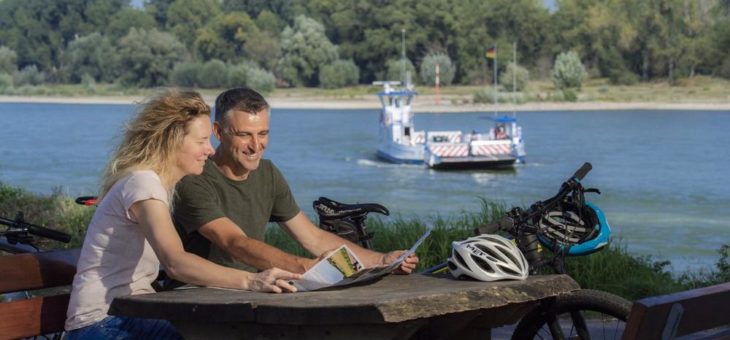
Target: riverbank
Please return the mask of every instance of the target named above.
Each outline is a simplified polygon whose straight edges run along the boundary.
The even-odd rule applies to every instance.
[[[435,95],[421,95],[414,101],[413,108],[414,112],[440,112],[517,111],[580,111],[603,110],[691,110],[730,111],[730,101],[711,101],[697,102],[693,101],[681,102],[602,102],[598,101],[582,102],[532,102],[520,104],[483,104],[461,103],[455,104],[454,96],[441,98],[438,104]],[[361,96],[346,99],[333,97],[321,96],[305,97],[273,94],[266,97],[274,109],[380,109],[380,103],[372,96]],[[0,103],[46,103],[69,104],[132,104],[142,102],[145,96],[91,96],[69,97],[43,96],[5,96],[0,96]],[[212,105],[216,95],[210,94],[205,94],[205,100]]]

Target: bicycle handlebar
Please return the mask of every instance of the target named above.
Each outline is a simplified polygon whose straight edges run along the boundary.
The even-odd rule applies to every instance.
[[[71,239],[71,235],[63,232],[47,228],[22,221],[12,220],[6,218],[0,217],[0,223],[8,226],[14,228],[25,230],[30,233],[38,236],[47,238],[65,243],[69,243]]]
[[[592,169],[592,164],[588,162],[586,162],[577,170],[573,176],[573,178],[575,178],[579,181],[583,179],[587,173],[591,171]]]

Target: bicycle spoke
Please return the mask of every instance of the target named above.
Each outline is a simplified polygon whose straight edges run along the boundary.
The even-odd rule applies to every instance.
[[[574,329],[579,337],[579,339],[587,340],[591,339],[586,323],[585,319],[582,314],[578,311],[570,312],[570,315]],[[571,335],[573,334],[571,329]]]

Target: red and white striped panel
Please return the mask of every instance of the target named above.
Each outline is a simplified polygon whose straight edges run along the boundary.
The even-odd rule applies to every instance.
[[[421,144],[425,143],[425,133],[417,133],[412,136],[413,143],[417,144]]]
[[[431,153],[443,158],[458,157],[464,157],[468,156],[469,149],[467,144],[446,144],[440,145],[436,144],[434,145],[430,145],[430,149]]]
[[[511,146],[507,144],[497,144],[493,145],[472,145],[472,154],[476,156],[485,155],[511,154]]]
[[[433,131],[428,133],[429,142],[439,142],[458,143],[462,143],[462,131]]]

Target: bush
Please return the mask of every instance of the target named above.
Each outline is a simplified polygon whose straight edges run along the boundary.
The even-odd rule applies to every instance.
[[[500,82],[502,85],[504,90],[508,91],[512,91],[514,89],[517,91],[522,91],[526,88],[528,81],[529,77],[529,73],[527,69],[513,63],[509,63],[507,67],[505,72],[503,72],[500,78]]]
[[[173,85],[183,87],[194,88],[199,86],[199,75],[203,67],[202,63],[196,62],[183,62],[175,64],[175,65],[170,75],[170,84]]]
[[[438,54],[431,54],[426,56],[423,60],[420,67],[420,73],[421,79],[427,86],[435,85],[436,71],[436,65],[439,65],[439,83],[442,85],[450,85],[454,78],[455,72],[455,68],[452,63],[450,58],[445,54],[440,53]]]
[[[572,102],[576,102],[578,98],[577,94],[573,89],[565,88],[567,89],[563,89],[562,93],[563,95],[563,99],[566,101]]]
[[[17,55],[15,51],[9,48],[4,46],[0,46],[0,73],[4,73],[11,74],[17,71]]]
[[[391,59],[387,61],[385,66],[386,72],[380,76],[382,80],[391,81],[402,81],[401,76],[402,61],[399,59]],[[410,72],[411,78],[411,82],[415,84],[417,77],[417,73],[414,65],[409,59],[405,59],[405,66],[406,72]]]
[[[9,74],[0,72],[0,90],[5,90],[3,89],[11,88],[13,85],[13,77]]]
[[[276,84],[276,78],[274,74],[257,66],[249,66],[247,74],[247,81],[246,85],[251,88],[263,93],[269,92],[273,90]]]
[[[232,88],[244,86],[248,83],[248,75],[250,66],[246,64],[231,64],[228,68],[228,87]]]
[[[319,82],[321,87],[328,88],[339,88],[347,86],[356,85],[359,80],[359,69],[352,60],[338,60],[330,64],[325,66],[320,69],[319,76]]]
[[[638,78],[637,75],[627,70],[619,71],[612,72],[609,76],[609,82],[614,85],[632,85],[638,82]]]
[[[480,89],[476,91],[473,95],[473,103],[487,103],[491,104],[500,103],[505,103],[512,102],[512,98],[511,94],[496,92],[492,87],[487,89]],[[521,95],[519,100],[524,100]],[[495,100],[495,95],[496,97],[496,103]]]
[[[213,59],[203,64],[198,81],[199,86],[203,88],[218,88],[225,87],[228,83],[228,68],[223,61],[217,59]]]
[[[46,77],[46,73],[39,71],[36,65],[25,66],[21,71],[16,72],[15,79],[15,86],[22,86],[27,85],[36,86],[45,83]]]
[[[569,52],[564,52],[557,56],[551,75],[554,83],[558,89],[573,88],[580,89],[585,76],[585,70],[576,52],[571,51]]]

